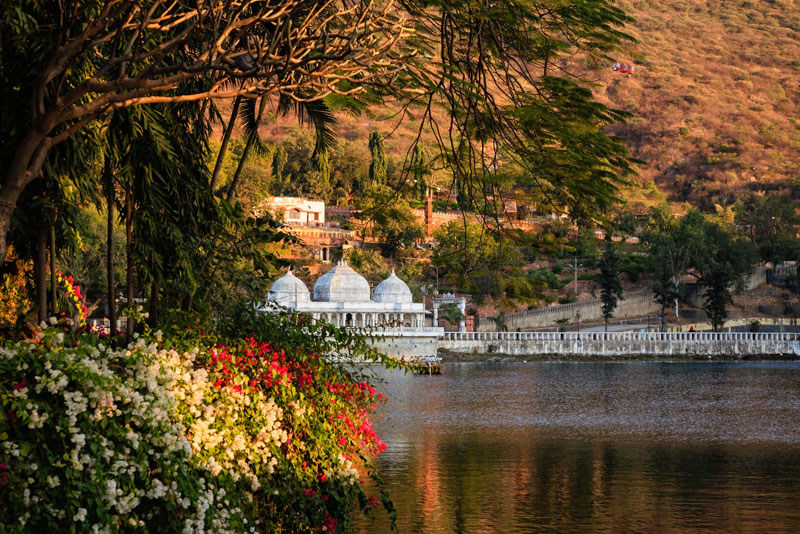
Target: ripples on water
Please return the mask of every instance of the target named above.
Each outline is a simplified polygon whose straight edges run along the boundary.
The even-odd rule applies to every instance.
[[[448,364],[442,376],[424,377],[381,372],[390,399],[375,424],[388,449],[376,462],[398,509],[400,532],[429,533],[627,532],[679,533],[686,532],[800,532],[800,363],[548,363],[539,362],[524,364]],[[380,516],[373,522],[359,521],[359,532],[388,532],[388,523]]]

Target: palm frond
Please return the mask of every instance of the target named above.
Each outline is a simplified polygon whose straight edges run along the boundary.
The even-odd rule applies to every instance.
[[[282,93],[279,98],[277,109],[279,115],[284,116],[290,113],[294,113],[302,125],[311,126],[315,129],[315,145],[312,157],[316,157],[319,152],[333,148],[336,140],[336,134],[332,127],[337,122],[332,110],[324,100],[304,101],[297,101],[287,94]]]
[[[259,105],[257,98],[245,98],[242,102],[239,111],[239,119],[245,133],[245,137],[248,137],[254,134],[258,137],[258,128],[260,125],[260,119],[259,108],[265,105],[264,98],[261,99],[263,105]]]

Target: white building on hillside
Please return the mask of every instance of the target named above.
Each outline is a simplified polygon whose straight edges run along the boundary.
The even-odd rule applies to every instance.
[[[274,197],[266,201],[267,209],[274,214],[283,213],[283,221],[290,226],[323,226],[325,222],[325,203],[322,201],[314,201],[297,197]]]

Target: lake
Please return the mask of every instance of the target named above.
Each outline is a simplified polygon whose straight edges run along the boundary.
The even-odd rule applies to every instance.
[[[604,362],[592,363],[537,362],[531,363],[446,363],[442,376],[417,376],[380,370],[377,374],[386,381],[378,388],[390,397],[380,410],[374,426],[389,448],[375,461],[398,510],[400,532],[408,533],[632,532],[653,533],[800,532],[800,362],[728,362],[720,363]],[[358,520],[358,533],[388,532],[388,521],[379,513],[374,521]]]

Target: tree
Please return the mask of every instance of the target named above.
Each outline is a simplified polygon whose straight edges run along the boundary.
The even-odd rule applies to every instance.
[[[284,170],[288,160],[288,156],[285,147],[281,145],[274,149],[272,167],[272,176],[273,178],[270,187],[270,192],[274,195],[279,195],[284,193],[285,186],[284,181]]]
[[[0,180],[0,260],[5,260],[9,222],[22,190],[41,174],[51,149],[115,109],[152,103],[197,101],[213,98],[234,98],[245,93],[258,96],[283,94],[303,100],[315,100],[329,93],[355,92],[367,82],[378,83],[401,68],[401,54],[392,50],[405,33],[404,21],[392,3],[360,2],[337,4],[308,0],[247,0],[219,3],[165,3],[154,0],[135,2],[91,0],[76,8],[73,4],[11,0],[3,5],[6,16],[0,19],[0,98],[7,111],[0,120],[0,157],[5,162]]]
[[[774,263],[778,263],[785,260],[797,259],[798,248],[800,241],[797,237],[797,230],[800,223],[800,218],[796,210],[796,202],[788,197],[776,194],[770,194],[765,196],[750,195],[742,197],[734,208],[735,214],[735,223],[742,233],[748,237],[758,249],[759,254],[762,260]]]
[[[417,143],[414,147],[411,163],[411,173],[413,180],[413,189],[417,198],[424,200],[429,193],[430,184],[429,183],[430,172],[427,155],[425,149],[422,144]]]
[[[743,286],[747,276],[751,274],[756,258],[755,248],[745,239],[735,236],[732,230],[718,224],[706,221],[703,230],[703,245],[694,259],[692,266],[698,278],[698,282],[703,289],[704,302],[703,307],[715,330],[721,329],[728,315],[727,307],[733,303],[732,291]]]
[[[452,328],[457,329],[466,318],[464,314],[463,314],[459,305],[455,303],[450,303],[440,306],[439,311],[439,316],[448,321]]]
[[[368,213],[372,213],[371,220],[371,234],[378,238],[381,250],[384,256],[396,259],[404,251],[415,244],[415,242],[424,238],[425,234],[422,228],[407,201],[401,198],[397,198],[393,191],[386,186],[375,186],[363,208]]]
[[[424,52],[406,62],[409,67],[393,86],[399,93],[414,86],[414,98],[401,98],[415,116],[420,116],[417,104],[424,101],[421,121],[430,125],[443,156],[442,161],[451,172],[462,206],[479,209],[491,197],[498,199],[504,183],[512,177],[520,193],[533,198],[546,198],[547,204],[570,212],[586,208],[592,215],[607,209],[616,202],[616,190],[631,170],[627,152],[618,139],[606,135],[606,126],[628,116],[594,102],[590,88],[583,86],[574,66],[606,61],[605,55],[629,37],[618,29],[632,20],[610,2],[552,2],[545,0],[511,0],[495,3],[448,0],[400,0],[414,25],[416,42]],[[444,109],[446,120],[439,122],[437,109]]]
[[[605,240],[606,242],[603,254],[600,261],[600,271],[597,280],[601,288],[602,313],[605,323],[605,331],[607,332],[609,318],[613,317],[613,313],[616,308],[618,300],[623,300],[623,290],[619,275],[620,260],[617,254],[612,239],[607,232]]]
[[[379,132],[374,131],[370,134],[369,141],[369,148],[371,155],[371,163],[369,169],[369,177],[373,186],[386,184],[387,180],[387,173],[388,163],[384,148],[383,139]]]
[[[654,266],[655,270],[654,274],[652,287],[654,295],[654,300],[660,307],[660,327],[663,332],[666,319],[666,310],[678,302],[680,295],[678,288],[675,284],[669,265],[664,263],[660,263],[656,261]]]
[[[510,239],[504,238],[499,239],[488,229],[477,223],[462,221],[452,221],[438,229],[434,234],[436,242],[431,261],[434,266],[441,268],[441,277],[460,290],[472,293],[477,300],[488,295],[502,298],[511,297],[524,300],[533,298],[539,295],[536,289],[536,281],[528,277],[520,267],[525,263],[516,243]],[[437,268],[437,280],[440,275]]]
[[[644,241],[649,245],[649,256],[653,271],[657,274],[653,287],[657,302],[662,305],[662,316],[667,303],[671,302],[674,308],[674,316],[677,321],[679,314],[680,282],[682,276],[686,274],[703,246],[704,219],[701,213],[695,210],[691,210],[679,220],[674,216],[670,204],[664,203],[651,210],[644,237]]]

